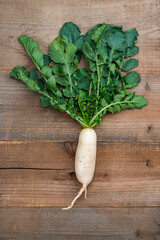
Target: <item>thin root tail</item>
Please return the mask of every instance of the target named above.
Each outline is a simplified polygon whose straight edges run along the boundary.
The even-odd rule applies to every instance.
[[[85,199],[87,199],[87,187],[83,185],[82,187],[75,198],[73,200],[71,203],[71,205],[65,208],[62,208],[62,210],[68,210],[73,207],[74,204],[77,199],[81,196],[84,191],[85,191]]]
[[[85,188],[85,199],[87,199],[87,188]]]

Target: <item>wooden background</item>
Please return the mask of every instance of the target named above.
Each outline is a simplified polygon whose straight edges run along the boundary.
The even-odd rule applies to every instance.
[[[0,148],[0,240],[91,240],[132,240],[136,239],[153,240],[160,240],[160,50],[160,0],[69,0],[0,0]],[[137,57],[140,63],[137,70],[141,75],[141,84],[136,88],[136,92],[145,96],[150,104],[142,110],[127,110],[114,115],[108,114],[96,129],[98,136],[98,143],[97,166],[94,180],[88,189],[88,197],[87,202],[83,197],[77,201],[76,206],[69,212],[61,212],[61,207],[69,204],[80,186],[75,177],[74,168],[74,158],[78,135],[81,128],[79,124],[68,116],[50,108],[41,108],[39,101],[39,95],[28,90],[26,86],[19,81],[10,78],[9,73],[14,66],[21,65],[29,68],[34,66],[17,39],[19,35],[26,34],[38,41],[41,49],[47,53],[49,44],[58,34],[59,28],[67,21],[74,21],[84,33],[96,24],[103,22],[123,25],[125,29],[136,27],[140,35],[138,42],[140,52]]]

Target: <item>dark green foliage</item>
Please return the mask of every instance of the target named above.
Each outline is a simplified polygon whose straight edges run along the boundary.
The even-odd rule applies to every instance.
[[[43,81],[38,79],[38,76],[35,70],[33,70],[33,69],[28,72],[24,67],[22,67],[18,66],[14,68],[10,74],[10,76],[11,76],[18,79],[23,81],[24,82],[25,82],[29,89],[29,90],[36,91],[40,92],[40,94],[43,90],[44,86]]]
[[[138,66],[138,60],[133,58],[132,58],[128,60],[127,60],[124,62],[123,63],[121,67],[121,69],[125,71],[129,71],[134,68]]]
[[[125,75],[124,80],[124,84],[125,88],[132,88],[138,86],[138,85],[140,82],[140,74],[136,73],[138,72],[133,71]]]
[[[122,26],[117,26],[103,23],[97,25],[83,36],[77,26],[70,22],[64,24],[60,30],[59,35],[49,46],[49,56],[42,53],[38,46],[37,42],[26,36],[20,36],[19,40],[26,50],[41,74],[43,78],[39,79],[37,72],[32,68],[29,72],[23,67],[15,67],[9,75],[25,82],[30,90],[39,92],[41,94],[40,101],[43,107],[50,106],[61,111],[67,112],[70,116],[78,121],[84,127],[92,127],[100,124],[102,118],[108,112],[112,113],[127,109],[142,108],[147,104],[147,100],[140,96],[136,95],[132,92],[125,90],[138,86],[140,80],[140,76],[135,70],[124,75],[122,70],[126,72],[138,66],[138,60],[134,58],[125,60],[127,58],[133,56],[139,52],[139,48],[135,44],[137,40],[138,34],[135,28],[125,31],[122,30]],[[81,58],[83,53],[90,67],[90,71],[84,68],[79,68],[78,64]],[[55,64],[50,65],[52,60]]]

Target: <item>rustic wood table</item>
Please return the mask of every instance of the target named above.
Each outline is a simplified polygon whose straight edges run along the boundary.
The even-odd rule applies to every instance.
[[[153,240],[160,240],[160,50],[160,0],[87,0],[0,0],[0,112],[0,240],[81,240],[132,240],[136,239]],[[68,21],[74,21],[84,33],[96,24],[101,22],[123,25],[125,29],[136,27],[140,35],[138,41],[140,52],[137,56],[140,64],[137,70],[141,75],[141,83],[136,89],[137,93],[145,96],[150,104],[142,110],[125,110],[118,114],[108,114],[103,120],[101,125],[96,128],[98,136],[98,144],[97,165],[94,180],[88,188],[88,197],[87,202],[83,197],[76,202],[76,206],[69,212],[61,211],[61,207],[68,205],[80,187],[74,172],[74,156],[79,132],[81,128],[79,124],[68,116],[50,108],[41,108],[39,100],[39,95],[28,90],[24,84],[9,77],[9,72],[14,66],[19,65],[29,68],[34,66],[17,39],[19,35],[26,34],[38,41],[41,49],[47,53],[49,44],[56,37],[61,26]]]

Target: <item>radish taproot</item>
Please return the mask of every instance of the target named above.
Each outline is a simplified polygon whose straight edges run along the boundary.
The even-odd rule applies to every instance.
[[[92,181],[94,175],[95,169],[96,159],[97,139],[96,132],[91,128],[85,128],[80,132],[78,144],[76,153],[75,162],[75,170],[76,176],[78,180],[82,185],[82,187],[75,198],[73,200],[70,206],[62,209],[63,210],[67,210],[71,208],[76,200],[80,197],[83,192],[85,192],[85,198],[87,198],[87,188],[88,184]]]
[[[9,75],[22,81],[28,86],[29,90],[35,91],[41,94],[40,100],[42,107],[50,106],[68,114],[74,119],[78,121],[84,129],[80,133],[75,162],[75,170],[77,178],[82,185],[82,187],[77,195],[73,200],[70,206],[62,209],[66,210],[70,209],[74,203],[81,195],[84,191],[86,198],[88,184],[92,181],[95,169],[96,157],[96,134],[93,128],[101,123],[102,118],[108,113],[120,112],[121,110],[138,108],[140,109],[147,105],[147,100],[131,91],[127,90],[137,86],[140,82],[140,75],[134,71],[123,74],[138,66],[138,60],[134,58],[127,59],[133,56],[139,52],[139,48],[135,44],[137,40],[138,33],[135,28],[123,31],[121,26],[106,24],[98,24],[84,35],[82,35],[78,27],[74,24],[70,22],[64,24],[60,30],[59,35],[49,46],[49,55],[43,54],[39,48],[38,43],[28,36],[20,36],[19,41],[26,50],[32,60],[40,73],[42,77],[40,79],[36,70],[32,69],[28,71],[23,67],[19,66],[15,67]],[[78,64],[81,60],[83,54],[89,66],[90,71],[85,68],[80,68]]]

